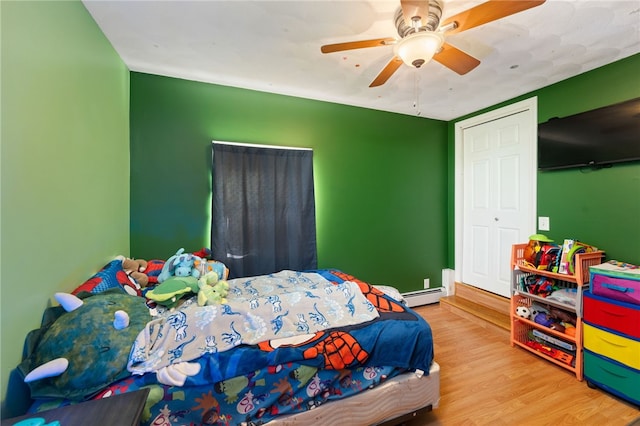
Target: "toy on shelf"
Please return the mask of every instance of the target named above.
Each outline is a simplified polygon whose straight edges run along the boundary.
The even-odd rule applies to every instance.
[[[575,336],[576,315],[556,308],[543,308],[538,305],[529,309],[531,314],[530,318],[526,318],[532,320],[536,323],[542,325],[551,329],[571,336]],[[520,305],[516,310],[516,315],[521,316],[518,312]]]
[[[562,351],[540,343],[535,341],[528,341],[524,343],[530,347],[552,358],[569,365],[572,365],[574,358],[574,356],[566,353]]]
[[[533,302],[535,303],[532,303],[530,308],[531,314],[531,318],[533,318],[540,313],[545,313],[549,314],[549,309],[541,304],[537,303]]]
[[[576,315],[557,308],[551,308],[550,311],[550,315],[565,324],[570,324],[574,326],[575,326],[576,322]]]
[[[574,338],[576,337],[576,329],[575,325],[567,324],[565,324],[565,329],[564,333],[568,336],[570,336]]]
[[[533,265],[536,263],[536,258],[545,242],[546,243],[554,242],[546,236],[542,234],[534,234],[529,236],[529,240],[528,244],[525,248],[523,257],[525,261]]]
[[[547,334],[534,328],[531,332],[531,336],[533,340],[537,341],[542,344],[547,343],[554,345],[563,350],[575,352],[577,348],[576,344],[562,340]]]
[[[523,287],[526,292],[534,295],[542,297],[546,297],[552,294],[557,288],[553,279],[544,276],[536,275],[529,275],[524,277]]]
[[[516,315],[522,318],[527,319],[531,319],[531,312],[529,308],[525,306],[518,306],[515,311]]]
[[[575,274],[575,265],[576,255],[582,253],[590,253],[598,251],[597,247],[572,239],[565,239],[562,248],[558,270],[557,272],[561,274],[568,274],[572,275]]]
[[[553,322],[550,316],[546,313],[541,312],[536,315],[533,319],[536,323],[550,328],[552,326]]]
[[[575,314],[553,307],[543,306],[538,303],[531,303],[531,305],[524,303],[520,303],[515,308],[515,313],[516,317],[522,318],[556,331],[575,337],[577,319]]]
[[[528,245],[527,245],[524,250],[523,258],[525,265],[535,269],[546,270],[555,272],[557,271],[561,250],[561,246],[552,243],[554,242],[543,234],[534,234],[529,237]]]

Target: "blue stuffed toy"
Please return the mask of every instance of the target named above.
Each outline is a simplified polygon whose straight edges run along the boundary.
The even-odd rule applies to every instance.
[[[184,248],[180,248],[176,253],[166,261],[158,278],[158,282],[161,283],[169,278],[173,276],[178,277],[192,277],[197,279],[201,277],[201,273],[197,266],[202,263],[202,259],[199,257],[191,253],[184,253]]]

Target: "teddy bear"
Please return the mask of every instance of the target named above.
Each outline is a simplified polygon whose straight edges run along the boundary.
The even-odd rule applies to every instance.
[[[144,272],[147,267],[147,261],[142,259],[124,258],[122,260],[122,268],[130,278],[134,279],[141,288],[148,286],[149,282],[149,278]]]

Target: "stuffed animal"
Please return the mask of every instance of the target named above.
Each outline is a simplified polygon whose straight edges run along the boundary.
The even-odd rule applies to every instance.
[[[145,294],[146,298],[170,309],[175,308],[183,297],[191,294],[195,294],[199,292],[198,280],[190,276],[185,277],[171,277],[156,286]]]
[[[555,308],[551,308],[550,311],[550,315],[554,318],[561,322],[571,324],[575,326],[576,322],[576,318],[574,313],[573,315],[567,312],[560,309]]]
[[[548,315],[549,313],[549,309],[535,302],[531,305],[530,309],[531,315],[531,319],[535,319],[536,316],[540,313],[544,313]]]
[[[55,297],[62,307],[51,307],[44,315],[49,318],[55,317],[54,322],[45,321],[40,329],[32,331],[28,338],[35,343],[29,347],[27,356],[18,368],[31,390],[31,396],[35,398],[52,397],[67,398],[76,401],[81,401],[108,385],[131,374],[127,371],[127,360],[133,344],[139,333],[152,318],[143,298],[126,294],[115,288],[82,299],[69,294],[57,293]]]
[[[194,255],[199,257],[203,259],[209,259],[211,255],[211,251],[209,248],[205,247],[204,247],[199,250],[195,252],[193,252]]]
[[[148,278],[148,282],[147,287],[152,286],[158,284],[158,277],[162,271],[165,264],[165,260],[152,259],[147,262],[147,266],[144,272]]]
[[[551,318],[548,314],[542,312],[540,313],[539,313],[534,317],[534,321],[539,324],[540,324],[550,328],[553,323],[553,322]]]
[[[158,281],[160,284],[172,276],[181,277],[185,277],[190,276],[195,278],[196,280],[200,277],[201,273],[195,266],[195,262],[202,262],[201,258],[190,253],[184,253],[184,248],[180,248],[176,253],[166,261],[161,272],[158,277]]]
[[[194,262],[194,267],[200,271],[201,276],[206,274],[210,272],[215,272],[220,280],[225,280],[228,278],[229,270],[224,263],[214,260],[201,259]]]
[[[227,303],[226,298],[229,288],[227,281],[218,279],[218,273],[211,271],[201,277],[198,281],[199,288],[197,301],[199,306],[222,304]]]
[[[559,332],[565,333],[565,327],[562,323],[558,322],[551,322],[553,323],[549,326],[550,328]]]
[[[130,278],[134,279],[140,286],[142,288],[146,287],[149,283],[149,278],[144,272],[147,267],[147,261],[142,259],[122,258],[122,265],[123,269],[127,274]]]

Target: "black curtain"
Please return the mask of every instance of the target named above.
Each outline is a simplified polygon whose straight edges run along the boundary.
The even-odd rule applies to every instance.
[[[212,207],[211,247],[214,258],[225,263],[230,271],[229,277],[233,278],[267,274],[285,269],[302,270],[317,268],[314,186],[313,181],[313,150],[275,148],[218,143],[213,142],[212,181],[213,188]]]

